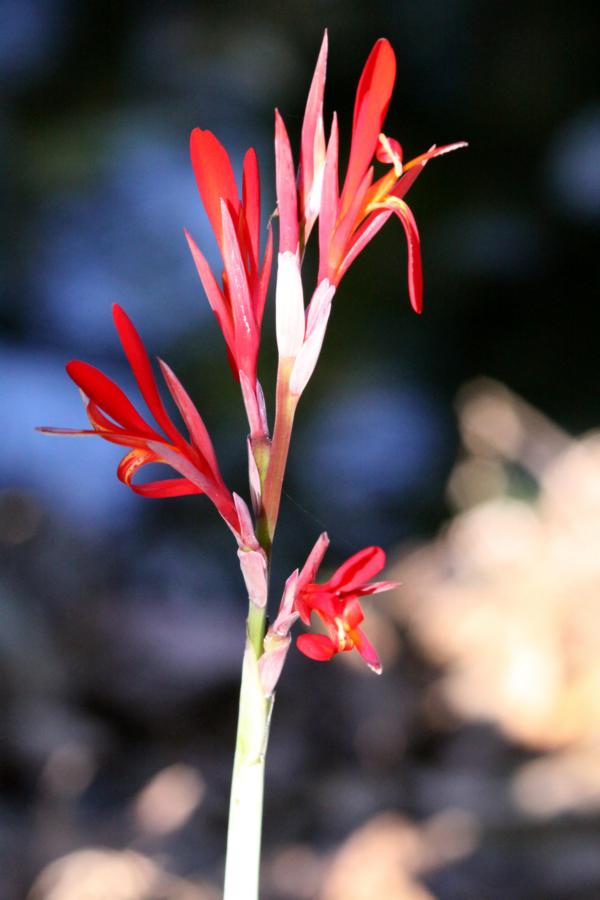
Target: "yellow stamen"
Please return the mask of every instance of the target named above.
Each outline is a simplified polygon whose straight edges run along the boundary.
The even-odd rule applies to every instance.
[[[348,635],[350,628],[341,618],[335,616],[334,622],[336,626],[339,650],[342,651],[353,646],[353,643],[351,639]]]

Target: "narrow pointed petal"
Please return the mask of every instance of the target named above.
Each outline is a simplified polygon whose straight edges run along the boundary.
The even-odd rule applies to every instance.
[[[187,427],[193,446],[206,461],[212,472],[220,478],[219,468],[214,448],[209,434],[200,414],[182,384],[172,370],[164,361],[159,359],[159,364],[168,389]]]
[[[339,594],[341,598],[345,597],[347,592],[348,593],[358,597],[370,595],[391,590],[399,587],[401,583],[393,581],[381,581],[377,582],[373,582],[354,588],[350,591],[340,590]]]
[[[255,316],[258,329],[261,327],[267,295],[271,271],[273,254],[273,237],[271,224],[268,227],[267,241],[257,287],[257,295],[255,301]]]
[[[461,141],[450,144],[439,146],[434,145],[429,151],[416,157],[408,162],[405,167],[406,171],[417,165],[421,164],[421,165],[433,158],[452,152],[457,149],[468,147],[468,142]]]
[[[182,445],[183,439],[169,417],[160,397],[148,356],[140,336],[129,318],[120,306],[113,304],[113,319],[122,345],[141,393],[147,405],[155,420],[172,442],[178,445]]]
[[[119,479],[136,493],[142,496],[156,498],[179,496],[203,493],[200,489],[185,478],[159,480],[140,485],[133,483],[133,478],[136,472],[147,464],[161,462],[152,451],[140,449],[134,449],[121,460],[117,470],[117,475]]]
[[[195,463],[171,446],[151,441],[147,444],[149,450],[153,451],[156,455],[158,460],[167,464],[198,488],[213,502],[218,511],[235,535],[239,534],[239,522],[232,496],[224,485],[208,477],[199,469]]]
[[[345,591],[351,591],[353,587],[359,586],[368,581],[381,571],[385,565],[385,553],[380,547],[372,546],[363,549],[352,556],[341,565],[327,583],[331,590],[341,589]]]
[[[296,253],[298,249],[299,240],[296,179],[291,148],[288,135],[283,121],[277,109],[275,115],[275,150],[277,202],[279,215],[279,253],[291,252]]]
[[[338,651],[336,646],[328,636],[317,634],[304,634],[297,637],[296,644],[298,650],[308,657],[316,661],[329,661]]]
[[[252,261],[254,270],[258,270],[259,260],[260,208],[260,181],[257,157],[254,149],[250,148],[245,155],[243,164],[242,199],[252,254]]]
[[[353,117],[353,133],[358,125],[361,113],[364,107],[372,103],[382,124],[385,117],[393,89],[396,75],[396,61],[394,52],[388,40],[380,37],[376,42],[371,51],[363,69],[357,88]],[[379,127],[377,132],[376,141],[383,128]],[[373,89],[377,95],[377,99],[373,97]]]
[[[258,335],[252,306],[247,274],[235,229],[227,205],[222,201],[221,208],[223,227],[223,255],[232,309],[235,338],[235,356],[239,368],[244,370],[254,380],[256,373],[256,360],[258,349]]]
[[[168,465],[198,488],[209,497],[227,521],[229,514],[238,525],[232,498],[220,486],[216,486],[213,480],[203,472],[188,458],[171,446],[148,440],[147,448],[155,454],[157,460]]]
[[[305,601],[302,592],[303,588],[314,582],[321,564],[329,546],[330,540],[327,533],[323,532],[319,536],[308,557],[299,575],[298,579],[296,597],[296,608],[305,624],[310,624],[310,620],[312,609]]]
[[[323,119],[323,105],[326,71],[328,43],[328,37],[326,29],[323,39],[308,96],[304,115],[301,138],[300,181],[304,215],[310,227],[310,221],[319,211],[321,172],[325,159],[326,152]],[[305,234],[305,241],[309,235]]]
[[[327,532],[322,532],[317,539],[300,573],[298,581],[298,589],[303,588],[306,584],[314,582],[320,566],[330,544],[330,540]]]
[[[231,351],[234,346],[233,322],[231,311],[215,278],[205,258],[188,232],[184,230],[185,235],[199,276],[210,305],[222,331],[227,345]]]
[[[386,39],[381,39],[376,42],[367,60],[360,79],[355,100],[350,156],[341,201],[342,215],[348,207],[361,180],[374,155],[392,94],[396,73],[396,63],[394,51]]]
[[[375,649],[364,633],[361,629],[357,629],[350,634],[355,647],[372,671],[378,674],[382,674],[382,667],[377,653]]]
[[[394,207],[394,211],[402,223],[406,235],[408,251],[408,280],[410,301],[415,312],[421,313],[423,301],[423,279],[420,246],[420,239],[417,225],[411,210],[404,201],[398,200]]]
[[[129,486],[135,493],[141,496],[152,499],[163,499],[183,496],[200,494],[203,492],[186,479],[182,478],[169,479],[159,480],[139,485],[131,483]]]
[[[235,178],[228,153],[212,132],[196,128],[191,132],[190,143],[191,159],[200,195],[211,225],[220,247],[222,243],[222,229],[221,200],[226,203],[237,217],[240,206]]]
[[[324,170],[319,219],[319,268],[318,281],[331,276],[330,269],[330,247],[338,216],[338,209],[339,205],[338,196],[339,187],[338,182],[338,133],[337,116],[334,114]]]
[[[355,194],[347,211],[337,224],[331,240],[330,251],[330,262],[334,267],[343,260],[348,247],[352,242],[352,234],[363,217],[366,198],[370,188],[373,176],[373,167],[369,167]]]
[[[391,195],[399,199],[402,199],[413,185],[425,167],[426,161],[424,162],[405,171],[405,172],[391,191]]]
[[[155,439],[160,437],[141,417],[121,389],[98,369],[84,362],[76,360],[68,363],[66,367],[67,373],[84,394],[100,407],[117,423],[127,429]]]
[[[144,434],[137,432],[128,431],[116,425],[104,415],[97,405],[81,392],[87,417],[95,431],[101,437],[110,441],[125,446],[136,447],[145,447],[148,437]]]

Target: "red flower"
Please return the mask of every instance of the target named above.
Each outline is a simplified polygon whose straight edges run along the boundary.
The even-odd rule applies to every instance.
[[[407,163],[403,163],[401,145],[381,133],[395,81],[396,63],[394,52],[387,40],[380,38],[372,49],[362,73],[356,93],[349,160],[341,195],[338,190],[338,137],[337,120],[334,115],[324,171],[319,223],[320,266],[318,280],[326,279],[337,286],[350,265],[392,214],[396,214],[404,227],[408,245],[408,276],[410,300],[416,313],[422,310],[422,273],[419,232],[412,212],[403,199],[429,159],[467,145],[461,142],[432,149]],[[372,163],[375,156],[378,161],[391,165],[391,169],[375,182]]]
[[[211,132],[197,128],[192,131],[190,143],[192,164],[201,198],[219,246],[224,265],[221,287],[217,282],[205,258],[187,231],[186,236],[204,289],[224,336],[232,369],[237,379],[242,372],[255,393],[260,333],[272,261],[272,233],[269,225],[267,244],[261,266],[259,257],[260,245],[260,185],[258,165],[255,152],[251,147],[246,153],[243,164],[242,195],[240,199],[230,159],[224,147]]]
[[[318,661],[326,661],[338,653],[357,649],[369,667],[377,673],[381,674],[381,665],[375,650],[359,626],[364,618],[358,598],[394,588],[398,583],[389,581],[369,582],[371,578],[381,571],[385,564],[385,553],[381,548],[373,546],[359,551],[342,564],[327,582],[320,584],[308,580],[316,575],[315,566],[309,561],[300,575],[295,603],[295,608],[303,622],[309,626],[313,611],[317,614],[326,628],[327,635],[315,634],[305,634],[298,637],[297,642],[298,649],[307,656]],[[316,557],[318,566],[328,543],[322,542]]]
[[[170,497],[191,494],[206,494],[235,534],[240,533],[240,522],[234,499],[224,483],[219,470],[213,446],[203,421],[184,388],[171,370],[163,361],[159,361],[165,383],[188,429],[189,440],[183,437],[170,418],[161,400],[148,356],[139,335],[123,310],[114,304],[113,317],[120,340],[141,393],[157,427],[150,425],[138,412],[120,388],[98,369],[82,361],[71,361],[65,366],[69,375],[81,391],[92,429],[40,428],[42,432],[63,435],[97,435],[110,442],[132,448],[119,463],[117,474],[119,479],[137,493],[147,497]],[[178,472],[181,477],[135,484],[132,479],[138,470],[149,463],[163,463]]]

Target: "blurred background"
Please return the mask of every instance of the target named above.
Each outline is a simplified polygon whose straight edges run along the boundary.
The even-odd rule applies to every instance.
[[[187,226],[215,265],[218,258],[188,162],[188,134],[195,125],[215,131],[239,166],[247,145],[257,147],[264,183],[264,221],[273,208],[272,108],[279,107],[295,140],[324,26],[331,32],[326,115],[338,110],[347,147],[355,85],[373,41],[385,34],[397,50],[399,72],[385,132],[401,141],[409,159],[436,143],[467,139],[471,148],[430,164],[408,198],[421,229],[426,282],[424,316],[409,311],[403,229],[392,221],[355,264],[338,293],[321,362],[299,410],[274,564],[275,592],[325,527],[331,535],[329,568],[368,543],[387,548],[390,574],[404,585],[368,605],[368,629],[385,662],[379,680],[348,654],[325,667],[291,652],[275,705],[267,776],[263,895],[266,900],[537,900],[589,900],[600,897],[600,440],[598,361],[600,180],[599,21],[595,2],[399,2],[77,2],[73,0],[0,0],[1,383],[0,526],[0,900],[212,900],[219,897],[245,608],[244,594],[229,535],[203,498],[156,501],[137,498],[114,478],[120,451],[98,440],[63,441],[34,434],[35,425],[83,425],[82,405],[62,366],[74,356],[99,365],[128,389],[132,384],[111,325],[110,303],[126,307],[151,352],[165,357],[189,387],[212,433],[228,486],[245,494],[244,417],[222,344],[182,235]],[[274,356],[272,297],[264,331],[261,379],[272,400]]]

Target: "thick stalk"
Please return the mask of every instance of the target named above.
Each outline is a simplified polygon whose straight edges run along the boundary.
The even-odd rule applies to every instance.
[[[264,650],[266,611],[250,603],[240,694],[237,736],[231,790],[225,871],[224,900],[258,900],[265,759],[273,697],[265,697],[260,680],[258,661]],[[257,522],[257,535],[268,558],[276,525],[297,399],[290,394],[289,381],[294,359],[282,359],[279,365],[276,396],[276,414],[272,443],[252,447],[262,487],[262,509]]]
[[[261,653],[265,627],[265,611],[251,604],[248,619],[248,630],[243,662],[236,744],[231,790],[225,871],[224,900],[258,900],[265,756],[267,745],[272,698],[265,698],[259,678],[258,658]]]
[[[265,483],[263,501],[264,511],[269,539],[272,543],[278,516],[283,482],[287,461],[294,417],[298,399],[290,394],[289,387],[289,382],[294,360],[290,358],[285,358],[280,361],[278,372],[276,396],[276,412],[274,429]]]

